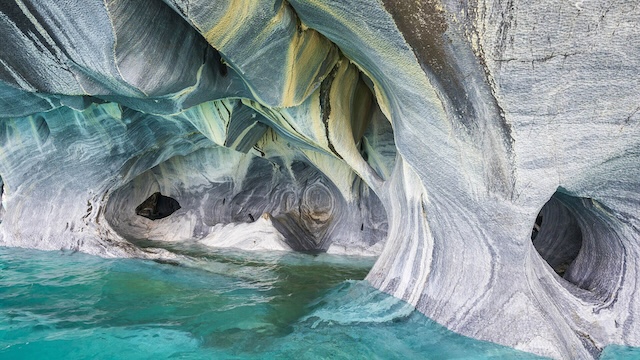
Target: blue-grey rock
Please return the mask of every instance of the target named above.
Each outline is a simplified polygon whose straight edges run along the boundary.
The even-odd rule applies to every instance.
[[[640,303],[636,299],[639,262],[640,96],[640,10],[633,0],[583,1],[347,0],[244,0],[231,2],[192,0],[37,1],[16,0],[0,4],[0,176],[2,180],[0,244],[47,249],[74,249],[103,256],[167,257],[167,253],[136,246],[138,240],[195,241],[212,246],[272,251],[303,250],[380,256],[366,280],[456,332],[556,358],[596,358],[606,344],[640,345]],[[176,199],[182,208],[155,222],[135,214],[135,208],[156,191]],[[542,219],[532,241],[532,231],[540,214]]]

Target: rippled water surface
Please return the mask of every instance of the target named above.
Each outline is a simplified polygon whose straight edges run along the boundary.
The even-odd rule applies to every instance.
[[[536,357],[490,343],[478,341],[454,334],[407,307],[404,303],[375,290],[362,280],[374,262],[370,259],[298,254],[252,254],[232,252],[207,252],[200,249],[172,249],[181,254],[172,264],[130,259],[104,259],[78,253],[48,252],[0,247],[0,359],[530,359]],[[611,352],[610,358],[620,358],[615,352]]]

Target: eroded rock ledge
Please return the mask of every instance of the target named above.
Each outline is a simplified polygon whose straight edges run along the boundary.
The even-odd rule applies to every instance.
[[[285,249],[380,255],[367,279],[376,287],[405,300],[430,317],[459,333],[558,358],[596,357],[607,343],[640,345],[640,304],[637,300],[640,187],[639,34],[640,9],[631,1],[532,2],[510,1],[380,1],[244,0],[231,2],[152,0],[74,1],[42,2],[18,0],[0,5],[0,132],[2,196],[0,239],[2,245],[53,249],[68,248],[105,256],[157,256],[135,246],[135,239],[146,238],[268,250]],[[156,191],[177,200],[181,209],[154,221],[135,215],[135,208]],[[539,214],[542,219],[532,242],[532,230]]]

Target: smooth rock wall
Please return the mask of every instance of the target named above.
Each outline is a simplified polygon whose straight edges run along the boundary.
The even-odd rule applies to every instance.
[[[18,1],[0,5],[0,34],[7,44],[0,52],[0,173],[4,188],[0,244],[50,249],[69,248],[109,256],[152,256],[126,240],[140,237],[201,241],[210,245],[283,250],[311,244],[329,252],[381,254],[367,279],[376,287],[402,299],[453,331],[557,358],[595,358],[608,343],[640,345],[637,292],[639,222],[639,69],[638,5],[628,0],[597,2],[465,0],[386,1],[244,0],[231,2],[120,0],[44,3]],[[136,206],[156,190],[177,198],[184,207],[170,217],[153,222],[132,215]],[[533,225],[542,208],[543,217],[558,216],[558,221],[544,220],[536,244],[530,239]],[[563,275],[553,269],[568,262]]]

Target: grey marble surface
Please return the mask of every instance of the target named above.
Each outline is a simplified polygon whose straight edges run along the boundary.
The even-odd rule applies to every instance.
[[[455,332],[555,358],[595,358],[608,343],[640,346],[638,286],[640,180],[640,10],[636,1],[425,0],[418,2],[387,0],[202,1],[198,0],[31,1],[17,0],[0,4],[0,175],[2,182],[0,245],[47,249],[73,249],[103,256],[170,257],[169,253],[136,247],[135,240],[198,241],[211,246],[232,246],[263,251],[307,250],[380,256],[367,278],[374,286],[402,299]],[[179,201],[181,208],[169,217],[153,221],[135,215],[135,207],[157,190]],[[532,242],[532,229],[540,210],[543,216],[540,231]]]

